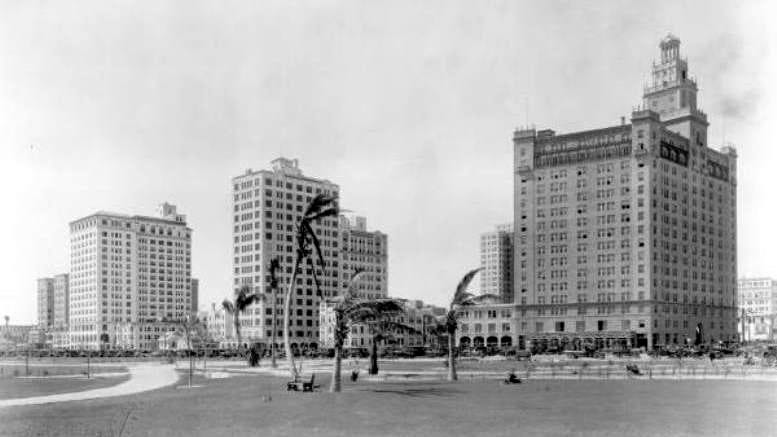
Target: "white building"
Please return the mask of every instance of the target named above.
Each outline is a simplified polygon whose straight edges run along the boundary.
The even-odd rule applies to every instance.
[[[211,308],[207,313],[205,320],[207,330],[209,337],[218,342],[231,342],[235,340],[234,327],[234,320],[232,315],[227,313],[224,309],[212,302]]]
[[[728,146],[715,150],[708,145],[706,114],[697,107],[697,83],[689,74],[687,60],[679,55],[680,40],[670,35],[660,42],[661,59],[652,66],[652,84],[644,89],[642,107],[632,112],[630,125],[622,118],[620,125],[559,135],[551,130],[518,129],[514,133],[515,252],[514,267],[515,299],[526,327],[524,334],[541,342],[592,341],[607,348],[615,344],[650,347],[685,343],[701,327],[705,342],[737,339],[736,151]]]
[[[133,348],[143,350],[156,350],[159,337],[175,329],[175,322],[182,320],[191,308],[191,230],[186,224],[186,217],[177,213],[174,205],[163,203],[159,208],[157,217],[98,212],[70,223],[71,255],[69,322],[71,348]]]
[[[775,319],[777,321],[777,280],[763,277],[761,278],[740,278],[738,284],[738,300],[740,312],[740,334],[744,333],[743,339],[747,341],[758,340],[774,340]]]
[[[415,331],[394,330],[383,333],[388,339],[381,344],[386,345],[392,345],[396,347],[416,347],[427,346],[434,341],[431,332],[435,324],[433,320],[447,313],[445,308],[427,304],[420,300],[405,300],[404,305],[404,313],[391,318],[392,321],[411,327]],[[379,332],[369,324],[355,324],[350,327],[349,334],[344,343],[344,348],[353,348],[368,349],[372,347],[374,335]],[[322,302],[321,309],[321,330],[320,337],[322,347],[329,348],[334,347],[334,315],[333,306]]]
[[[304,175],[296,160],[278,158],[272,161],[272,170],[248,171],[232,179],[233,245],[233,286],[250,285],[253,291],[266,295],[264,301],[256,304],[241,318],[244,341],[268,344],[271,338],[274,317],[279,348],[283,340],[283,301],[293,271],[296,253],[295,238],[299,221],[310,201],[318,194],[339,195],[339,186],[327,180],[314,178]],[[340,241],[338,216],[317,220],[313,227],[320,241],[325,265],[321,266],[317,257],[311,257],[301,266],[292,295],[290,321],[290,340],[292,349],[302,344],[312,348],[318,348],[320,297],[335,296],[340,287]],[[269,264],[273,257],[280,258],[279,288],[276,296],[270,291]],[[322,296],[317,296],[312,269],[316,269],[320,283]]]
[[[497,226],[495,230],[481,234],[480,241],[481,270],[480,275],[481,292],[500,296],[503,302],[508,303],[513,302],[514,296],[513,273],[513,242],[514,236],[512,223]]]

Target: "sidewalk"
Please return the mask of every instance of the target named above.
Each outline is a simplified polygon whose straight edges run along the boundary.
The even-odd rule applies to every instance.
[[[28,405],[35,405],[59,402],[105,398],[133,394],[158,389],[173,384],[178,380],[179,376],[175,369],[172,365],[167,365],[148,363],[128,366],[130,377],[129,381],[110,387],[84,391],[14,399],[0,400],[0,408],[5,407]]]

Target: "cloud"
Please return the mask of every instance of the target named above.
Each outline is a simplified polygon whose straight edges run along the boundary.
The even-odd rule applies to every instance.
[[[724,95],[720,101],[720,114],[723,118],[740,121],[747,119],[756,112],[762,99],[760,92],[756,89],[750,89],[743,93]]]

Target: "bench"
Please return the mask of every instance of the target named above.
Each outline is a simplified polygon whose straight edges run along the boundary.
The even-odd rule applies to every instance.
[[[310,380],[306,382],[304,381],[291,381],[287,383],[287,391],[300,391],[307,392],[311,392],[316,389],[320,388],[320,385],[314,385],[315,379],[315,373],[311,375]]]

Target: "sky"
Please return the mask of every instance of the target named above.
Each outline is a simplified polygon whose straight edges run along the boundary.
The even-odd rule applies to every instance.
[[[69,222],[99,210],[151,216],[163,201],[175,203],[193,228],[192,275],[200,279],[200,309],[231,294],[230,179],[250,168],[263,169],[277,156],[297,158],[304,173],[340,184],[342,206],[368,218],[368,227],[389,235],[389,294],[445,305],[464,272],[479,265],[479,234],[512,219],[512,131],[526,125],[566,132],[616,125],[638,105],[661,39],[670,31],[682,40],[681,51],[700,86],[699,102],[710,121],[709,145],[734,144],[738,152],[738,267],[740,276],[776,276],[777,227],[773,223],[777,208],[769,190],[777,185],[777,146],[772,145],[777,92],[768,80],[777,76],[777,32],[771,21],[777,11],[770,2],[608,1],[586,2],[332,1],[167,1],[155,2],[93,1],[65,2],[0,0],[0,243],[0,311],[15,323],[36,323],[36,278],[69,271]]]

